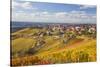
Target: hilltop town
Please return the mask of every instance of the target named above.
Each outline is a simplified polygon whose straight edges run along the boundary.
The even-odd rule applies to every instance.
[[[19,65],[24,64],[28,65],[29,63],[34,64],[47,64],[56,63],[75,62],[81,62],[96,61],[96,30],[96,25],[94,24],[76,24],[78,25],[70,24],[71,25],[65,24],[48,24],[45,26],[37,25],[37,27],[27,27],[25,28],[12,33],[11,32],[12,50],[12,65]],[[29,58],[32,57],[37,57],[32,60],[30,58],[29,60],[27,59],[25,60],[24,58]],[[78,56],[80,57],[74,57],[74,59],[72,53],[79,53],[74,55]],[[63,59],[63,58],[58,59],[58,56],[62,57],[68,58],[64,60]],[[49,60],[50,54],[51,56],[53,61]],[[24,59],[22,60],[27,62],[20,63],[22,59]],[[58,55],[57,57],[55,57],[56,53]],[[20,58],[18,62],[17,59],[19,58]],[[68,57],[67,55],[66,53],[68,53]],[[37,61],[40,60],[42,61]]]

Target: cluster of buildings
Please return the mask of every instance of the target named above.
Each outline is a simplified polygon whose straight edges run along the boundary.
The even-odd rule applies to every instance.
[[[96,24],[78,24],[66,25],[68,24],[64,25],[66,24],[62,25],[60,24],[57,24],[53,25],[49,25],[48,29],[52,31],[58,31],[63,33],[67,32],[68,34],[68,32],[78,34],[76,35],[87,34],[95,34],[96,32]]]

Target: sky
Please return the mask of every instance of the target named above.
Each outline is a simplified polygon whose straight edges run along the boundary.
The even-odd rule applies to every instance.
[[[97,19],[96,14],[96,6],[94,5],[86,5],[70,4],[64,4],[54,3],[38,2],[26,1],[16,0],[12,0],[12,7],[11,5],[12,13],[12,21],[28,22],[34,22],[32,23],[37,22],[42,22],[51,23],[49,22],[56,23],[96,23],[96,17]]]

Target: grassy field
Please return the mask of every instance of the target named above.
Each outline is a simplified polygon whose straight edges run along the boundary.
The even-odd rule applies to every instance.
[[[76,38],[72,39],[65,44],[62,42],[62,38],[54,39],[54,36],[46,36],[48,35],[44,36],[44,41],[45,39],[46,43],[38,49],[35,53],[30,55],[27,53],[28,51],[31,47],[35,47],[36,39],[28,37],[18,37],[14,39],[10,40],[13,42],[11,43],[12,49],[12,60],[11,58],[12,63],[11,61],[12,66],[27,65],[33,65],[48,64],[64,63],[69,63],[84,62],[92,62],[96,61],[96,39],[91,38],[86,36],[77,36]],[[13,35],[17,35],[25,33],[23,34],[29,34],[33,33],[38,32],[41,30],[39,29],[32,29],[26,28],[26,29],[18,31],[14,33],[11,34]]]

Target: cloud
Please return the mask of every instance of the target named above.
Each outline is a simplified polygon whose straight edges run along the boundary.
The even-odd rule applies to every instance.
[[[68,13],[66,12],[57,12],[59,13],[55,13],[55,17],[60,18],[65,18],[66,17]]]
[[[81,4],[80,9],[86,9],[91,8],[95,8],[97,6],[91,5],[82,5]]]
[[[14,7],[19,6],[19,3],[18,3],[14,1],[12,1],[12,8],[16,8]]]
[[[70,11],[70,13],[75,14],[86,14],[86,12],[84,11],[79,11],[74,10]]]
[[[20,6],[25,9],[32,9],[32,6],[30,2],[25,2],[20,5]]]
[[[32,11],[32,9],[38,9],[34,7],[34,8],[33,7],[31,2],[29,2],[23,1],[25,2],[21,1],[23,2],[16,1],[12,1],[12,9],[31,9]]]
[[[57,23],[58,22],[73,23],[95,23],[96,21],[96,15],[91,14],[87,14],[83,11],[77,11],[63,12],[58,12],[54,13],[43,11],[45,12],[35,12],[31,13],[19,12],[15,13],[17,12],[13,12],[12,21],[19,21],[34,22],[53,22]]]
[[[59,12],[51,12],[47,10],[45,11],[39,11],[39,9],[33,6],[32,3],[33,2],[25,1],[20,2],[16,1],[12,1],[12,10],[13,8],[12,13],[12,21],[19,21],[34,22],[52,22],[56,23],[60,22],[69,23],[96,23],[96,15],[94,14],[87,14],[86,11],[82,11],[72,10],[68,12],[63,12],[65,11]],[[84,5],[80,6],[80,9],[94,8],[96,6],[82,6]]]

